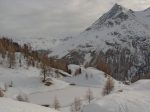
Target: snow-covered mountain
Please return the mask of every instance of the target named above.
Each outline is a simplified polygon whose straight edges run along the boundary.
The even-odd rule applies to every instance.
[[[112,73],[115,78],[123,80],[130,77],[128,76],[130,75],[141,74],[146,73],[150,71],[149,64],[150,66],[149,56],[150,52],[149,47],[150,49],[150,9],[147,9],[143,11],[132,11],[131,9],[127,9],[122,6],[115,4],[110,11],[107,12],[89,27],[84,31],[78,35],[64,42],[58,46],[50,50],[54,51],[48,55],[53,56],[64,59],[69,60],[70,63],[83,64],[88,64],[94,66],[98,64],[100,58],[107,60],[105,61],[109,64]]]

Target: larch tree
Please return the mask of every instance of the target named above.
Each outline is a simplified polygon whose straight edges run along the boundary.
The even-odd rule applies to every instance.
[[[71,106],[71,112],[80,112],[81,110],[82,103],[80,98],[75,98],[74,101]]]
[[[89,104],[92,102],[90,101],[94,99],[93,93],[90,88],[89,88],[86,93],[86,97],[85,95],[86,101],[87,99]]]
[[[114,83],[113,79],[109,76],[107,79],[106,84],[104,86],[102,93],[104,96],[110,94],[110,93],[114,88]]]
[[[9,47],[8,51],[7,56],[7,59],[9,64],[9,68],[11,68],[16,64],[15,55],[15,51],[13,47],[9,45],[8,49]]]
[[[53,104],[53,108],[57,110],[59,110],[61,106],[60,105],[58,98],[55,96]]]
[[[51,68],[44,64],[42,64],[41,69],[41,74],[43,78],[42,82],[45,82],[47,78],[50,74]]]

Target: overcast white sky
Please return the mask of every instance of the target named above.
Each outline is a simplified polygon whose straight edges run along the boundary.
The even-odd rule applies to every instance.
[[[0,35],[6,35],[10,37],[28,37],[32,36],[43,37],[56,37],[62,35],[72,35],[77,34],[84,30],[85,28],[89,26],[104,13],[110,9],[113,5],[113,4],[118,3],[126,7],[126,8],[130,8],[134,10],[143,10],[149,7],[150,7],[150,0],[0,0]]]

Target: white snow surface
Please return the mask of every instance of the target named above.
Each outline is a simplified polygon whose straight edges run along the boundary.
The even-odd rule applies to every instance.
[[[17,94],[26,95],[31,103],[42,105],[50,105],[51,109],[53,106],[54,98],[57,97],[60,103],[62,112],[69,112],[70,110],[70,105],[72,104],[75,97],[80,97],[82,101],[86,103],[87,102],[85,98],[86,93],[89,88],[90,88],[93,93],[94,98],[98,98],[102,96],[101,95],[102,87],[104,86],[106,78],[104,77],[104,73],[94,68],[85,68],[81,66],[75,65],[69,65],[69,69],[70,68],[75,71],[77,68],[81,67],[82,71],[82,73],[75,77],[76,76],[60,78],[58,79],[52,78],[54,84],[48,87],[44,85],[41,81],[40,76],[40,70],[36,68],[31,67],[27,68],[23,66],[24,67],[15,67],[12,69],[6,67],[8,66],[4,66],[0,65],[0,85],[1,89],[5,89],[5,84],[9,85],[13,80],[13,87],[8,87],[6,92],[4,92],[5,96],[5,97],[9,98],[14,99],[19,95]],[[71,84],[73,80],[76,85],[73,86],[69,85],[70,82]],[[87,73],[88,77],[88,79],[85,78],[85,73]]]
[[[86,69],[83,67],[81,67],[81,71],[82,73],[76,76],[63,78],[64,81],[75,84],[79,86],[95,87],[98,87],[99,89],[99,87],[104,85],[106,80],[104,73],[104,72],[98,70],[94,68],[90,67]],[[80,66],[74,65],[74,69],[78,68]],[[72,68],[73,68],[73,64],[72,66],[69,67]],[[74,72],[75,71],[71,72],[74,73]]]
[[[128,86],[122,84],[114,80],[115,84],[115,87],[111,94],[103,97],[101,94],[106,81],[106,78],[103,72],[91,67],[85,69],[83,66],[73,65],[69,65],[69,68],[73,70],[76,69],[81,68],[82,73],[76,76],[66,77],[57,79],[53,79],[54,81],[54,85],[48,87],[44,85],[40,82],[39,69],[30,67],[28,69],[24,68],[17,68],[12,69],[0,66],[0,87],[4,89],[4,84],[9,84],[12,79],[13,83],[13,87],[9,87],[5,93],[5,98],[0,98],[0,112],[41,112],[45,112],[49,111],[52,112],[55,111],[48,108],[34,105],[37,104],[42,105],[46,104],[53,108],[54,97],[57,97],[61,106],[60,111],[63,112],[69,112],[71,104],[72,104],[75,97],[79,97],[82,101],[83,106],[82,111],[85,112],[100,112],[98,111],[107,112],[150,112],[150,80],[140,80]],[[12,100],[16,98],[16,96],[21,93],[25,93],[28,97],[30,102],[35,104],[24,103]],[[90,88],[93,93],[94,98],[91,102],[91,104],[88,104],[86,98],[85,100],[86,92]],[[68,85],[68,83],[74,83],[74,86]],[[84,75],[88,74],[88,78]],[[118,91],[123,90],[122,93]],[[7,99],[11,97],[13,99]]]
[[[141,80],[135,83],[130,86],[124,86],[126,87],[122,88],[123,92],[116,92],[102,98],[89,105],[88,105],[83,108],[83,112],[100,112],[98,111],[107,112],[150,112],[150,80]]]
[[[65,88],[69,84],[65,82],[54,78],[52,78],[54,84],[50,86],[49,87],[44,85],[41,81],[40,74],[40,70],[36,68],[30,67],[28,69],[23,67],[19,67],[12,69],[1,66],[0,67],[0,87],[3,88],[4,88],[5,85],[9,85],[11,82],[12,80],[13,84],[13,87],[9,87],[5,94],[7,97],[11,97],[14,98],[19,94],[27,94],[27,95],[32,93],[39,92],[43,92],[45,91],[58,89]]]
[[[81,99],[83,103],[87,103],[87,101],[85,98],[87,91],[90,88],[93,94],[94,99],[97,98],[101,97],[102,89],[105,83],[106,79],[104,76],[104,73],[100,71],[95,69],[96,68],[86,68],[86,69],[80,66],[76,65],[69,65],[69,68],[73,70],[73,69],[77,69],[77,68],[81,67],[82,71],[82,73],[77,76],[67,77],[60,79],[68,83],[72,83],[76,84],[72,86],[71,85],[66,87],[67,88],[52,90],[51,92],[51,90],[44,92],[40,92],[34,93],[29,95],[29,98],[32,103],[41,104],[47,104],[51,106],[49,107],[53,107],[53,102],[55,97],[57,97],[60,103],[61,107],[61,111],[64,112],[68,112],[70,111],[70,107],[73,102],[75,97],[77,97]],[[88,76],[88,79],[86,79],[85,74],[86,72]],[[92,74],[92,78],[91,76]]]
[[[59,112],[53,109],[48,108],[41,106],[33,104],[22,102],[16,101],[11,99],[5,98],[0,98],[0,112]]]

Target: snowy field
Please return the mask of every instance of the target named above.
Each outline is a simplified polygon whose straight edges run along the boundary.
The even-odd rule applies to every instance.
[[[25,94],[27,95],[32,93],[48,91],[49,90],[53,90],[65,88],[67,85],[68,87],[68,83],[63,82],[65,81],[58,80],[53,78],[54,83],[53,85],[49,87],[42,84],[40,76],[40,70],[39,70],[36,68],[29,68],[27,69],[22,67],[22,68],[11,69],[4,67],[1,66],[0,69],[0,87],[3,89],[5,89],[5,85],[9,86],[8,85],[12,82],[11,81],[13,82],[13,87],[8,87],[8,90],[6,92],[6,97],[9,97],[14,98],[19,94]]]
[[[123,92],[117,92],[104,97],[101,99],[91,104],[86,106],[83,110],[83,112],[99,112],[101,110],[103,112],[150,112],[150,80],[141,80],[135,83],[130,86],[129,86],[122,88],[123,90]]]
[[[64,88],[65,89],[51,91],[43,92],[32,94],[29,96],[29,98],[32,103],[41,104],[50,104],[51,107],[53,104],[53,103],[55,96],[57,97],[60,103],[61,107],[61,108],[70,107],[70,106],[73,102],[75,97],[81,98],[81,100],[86,101],[85,97],[86,95],[86,93],[88,89],[88,87],[77,87],[79,86],[72,87],[71,86]],[[91,88],[92,93],[93,91],[93,96],[96,97],[102,96],[101,95],[101,89],[99,88]]]
[[[58,112],[58,111],[48,108],[40,106],[34,104],[24,103],[26,102],[21,102],[6,98],[0,98],[0,112]]]
[[[8,86],[12,80],[13,82],[13,87],[8,87],[5,93],[5,98],[0,98],[0,112],[31,112],[35,111],[40,112],[42,108],[42,112],[55,112],[50,109],[45,107],[37,106],[38,105],[50,105],[51,108],[53,108],[54,99],[56,96],[61,106],[60,111],[63,112],[70,112],[71,105],[76,97],[80,98],[82,102],[82,112],[100,112],[98,111],[106,112],[150,112],[150,80],[141,80],[135,83],[128,86],[118,82],[114,80],[115,84],[115,87],[111,94],[103,97],[102,95],[102,91],[105,84],[106,80],[104,73],[94,68],[86,68],[81,67],[81,74],[76,76],[73,75],[75,71],[80,66],[74,65],[69,65],[70,69],[74,70],[71,77],[60,78],[58,79],[53,78],[54,84],[48,87],[42,84],[40,77],[40,70],[30,67],[28,69],[23,67],[19,68],[11,69],[4,67],[0,66],[0,86],[3,90],[8,83]],[[32,104],[15,101],[18,94],[26,94],[28,97],[30,103]],[[85,97],[89,88],[92,91],[94,99],[91,101],[90,105]],[[33,110],[37,109],[40,111]]]
[[[106,79],[104,76],[104,73],[93,68],[88,68],[86,69],[82,68],[82,72],[80,75],[76,76],[57,79],[53,79],[54,83],[53,85],[48,87],[43,84],[42,83],[40,77],[40,70],[39,70],[35,68],[30,68],[30,67],[27,69],[23,67],[15,69],[11,69],[4,67],[0,66],[0,84],[1,88],[5,89],[5,85],[9,85],[13,80],[13,87],[8,87],[8,88],[5,94],[5,97],[15,99],[18,94],[24,94],[28,96],[29,102],[37,104],[42,105],[46,104],[51,106],[54,102],[54,98],[57,97],[59,101],[61,106],[61,110],[65,112],[70,110],[70,106],[73,102],[75,97],[80,97],[83,102],[85,103],[87,102],[85,98],[87,90],[90,88],[93,94],[94,98],[102,97],[101,96],[101,91]],[[74,83],[77,85],[70,86],[69,83]],[[87,74],[88,75],[88,79],[84,76]],[[76,69],[74,64],[72,69]]]
[[[96,99],[101,97],[102,89],[105,83],[106,78],[104,77],[104,73],[93,68],[88,68],[86,69],[82,68],[82,73],[80,75],[71,77],[62,78],[61,80],[62,80],[68,83],[72,83],[76,85],[70,86],[68,86],[65,88],[57,90],[52,90],[45,92],[39,92],[32,94],[29,95],[30,102],[42,105],[43,104],[47,104],[51,106],[49,107],[52,107],[54,100],[55,97],[57,97],[60,103],[61,107],[61,111],[64,112],[68,112],[70,111],[70,107],[76,97],[81,99],[83,101],[81,102],[87,104],[86,95],[86,94],[89,88],[90,88],[93,94],[93,97]],[[89,78],[87,79],[85,75],[87,74]],[[77,66],[73,66],[73,69],[77,68],[75,67]],[[92,78],[91,76],[92,74]]]

